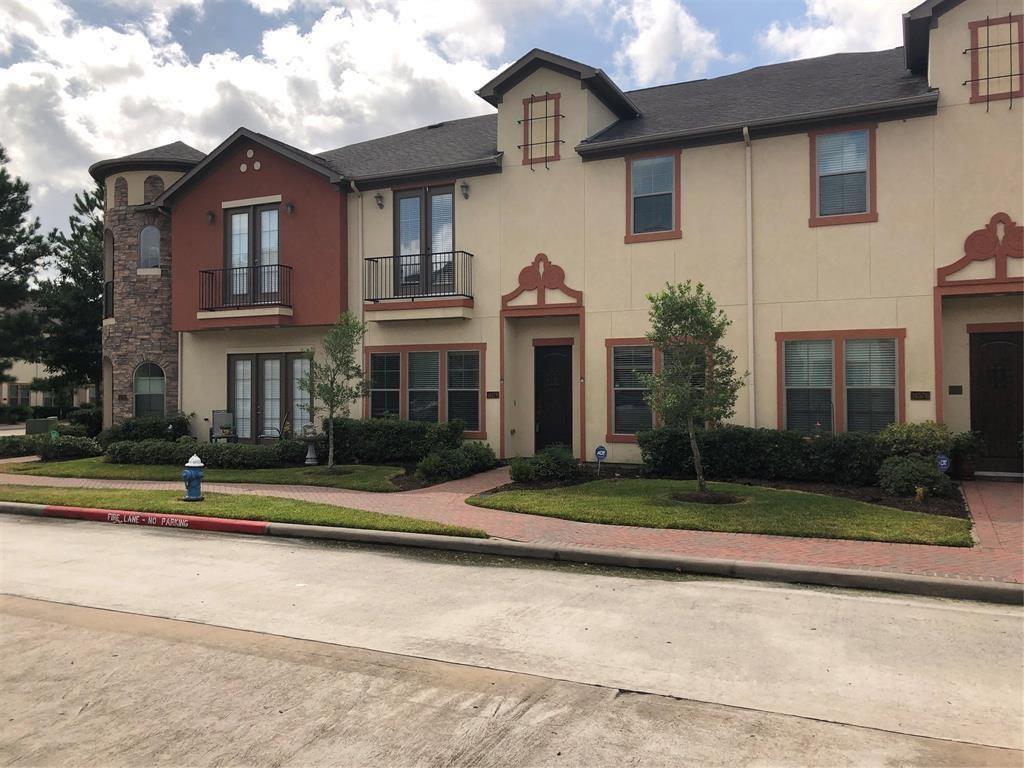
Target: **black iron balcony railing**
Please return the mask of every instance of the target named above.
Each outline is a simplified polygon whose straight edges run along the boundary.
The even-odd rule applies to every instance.
[[[444,252],[369,258],[365,260],[364,277],[364,300],[374,302],[395,299],[458,297],[473,298],[472,271],[473,254],[463,251]]]
[[[105,319],[113,317],[113,280],[109,281],[105,281],[103,293],[103,318]]]
[[[207,270],[200,270],[200,309],[206,311],[271,305],[291,307],[291,266],[275,264],[269,265]]]

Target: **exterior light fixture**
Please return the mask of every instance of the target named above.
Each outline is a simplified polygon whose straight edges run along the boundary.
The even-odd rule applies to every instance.
[[[209,224],[213,224],[215,220],[215,213],[211,210],[206,211],[206,217]]]
[[[460,190],[462,195],[464,199],[468,199],[469,197],[470,186],[467,180],[463,180],[460,185]]]
[[[374,199],[378,208],[379,209],[383,209],[384,205],[384,197],[382,193],[378,192],[374,194]]]
[[[293,215],[295,211],[295,206],[293,202],[288,202],[285,207],[288,215]]]

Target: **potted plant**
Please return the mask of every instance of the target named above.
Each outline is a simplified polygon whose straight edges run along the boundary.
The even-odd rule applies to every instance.
[[[955,478],[962,480],[972,480],[975,475],[975,459],[984,449],[984,443],[979,432],[965,431],[954,434],[952,440],[952,473]]]

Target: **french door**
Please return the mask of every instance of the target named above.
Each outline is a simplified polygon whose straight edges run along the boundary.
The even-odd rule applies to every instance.
[[[230,209],[225,212],[225,258],[226,278],[224,282],[225,306],[245,306],[274,303],[279,300],[280,291],[279,258],[279,212],[277,204]]]
[[[452,293],[454,288],[454,187],[449,185],[395,192],[395,226],[394,241],[396,254],[394,282],[396,295],[413,296],[447,295]]]
[[[309,396],[302,385],[303,377],[309,373],[309,359],[302,353],[268,353],[264,354],[228,355],[228,409],[233,413],[235,435],[240,442],[272,442],[282,437],[301,435],[304,425],[309,423]]]

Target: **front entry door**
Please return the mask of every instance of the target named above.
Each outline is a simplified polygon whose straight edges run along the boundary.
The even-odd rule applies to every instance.
[[[986,449],[977,461],[978,469],[991,471],[1020,472],[1022,465],[1019,440],[1024,429],[1024,332],[1002,332],[998,333],[975,333],[970,335],[971,402],[971,429],[981,433]]]
[[[535,451],[539,451],[548,446],[559,444],[572,449],[573,400],[572,395],[572,346],[535,346]]]

